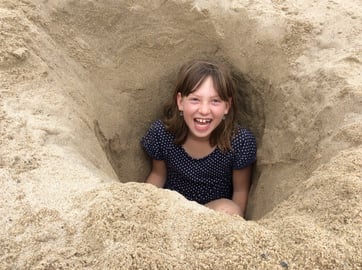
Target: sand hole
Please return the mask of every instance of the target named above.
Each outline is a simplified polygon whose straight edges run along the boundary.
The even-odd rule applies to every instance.
[[[239,16],[218,15],[218,22],[213,20],[212,12],[195,7],[189,3],[155,2],[146,8],[132,3],[100,2],[79,2],[69,1],[58,5],[51,13],[51,22],[48,26],[49,33],[55,41],[67,40],[67,44],[60,44],[74,61],[88,86],[82,94],[87,98],[90,110],[94,112],[94,132],[120,182],[137,181],[142,183],[149,172],[149,163],[140,146],[139,140],[153,121],[161,116],[162,106],[172,91],[176,72],[185,61],[196,58],[212,57],[222,59],[233,68],[240,96],[239,106],[242,113],[240,122],[255,133],[259,147],[258,164],[254,174],[253,185],[248,208],[249,217],[256,218],[260,217],[289,195],[297,182],[309,173],[297,162],[304,154],[311,155],[306,148],[305,141],[301,140],[297,150],[301,154],[290,163],[290,152],[300,131],[289,127],[299,113],[298,109],[299,97],[291,101],[287,93],[292,84],[286,87],[279,85],[288,75],[288,66],[278,39],[282,36],[280,31],[275,27],[264,28],[268,21],[264,16],[261,23],[248,19],[247,13]],[[289,186],[279,193],[279,185],[286,180]],[[300,119],[311,119],[307,114]],[[313,141],[315,137],[312,133],[309,137]],[[268,131],[267,140],[264,135]],[[288,107],[288,113],[283,110]]]

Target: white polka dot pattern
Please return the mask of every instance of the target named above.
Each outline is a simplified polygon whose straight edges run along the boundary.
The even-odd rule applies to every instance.
[[[217,148],[209,155],[200,159],[195,159],[189,156],[183,148],[174,143],[174,135],[166,130],[162,120],[156,120],[151,126],[141,141],[145,150],[152,159],[165,161],[167,169],[167,176],[165,188],[177,191],[188,199],[199,203],[204,204],[216,199],[225,198],[231,199],[233,190],[232,185],[232,171],[236,169],[242,169],[252,164],[256,159],[256,144],[254,135],[246,129],[238,127],[237,131],[232,140],[232,150],[224,153]]]

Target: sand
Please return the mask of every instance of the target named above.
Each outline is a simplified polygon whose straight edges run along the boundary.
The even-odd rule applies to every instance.
[[[0,209],[0,269],[362,269],[362,145],[362,9],[357,1],[222,1],[144,1],[89,0],[81,1],[0,0]],[[171,94],[177,70],[186,60],[205,57],[221,59],[233,69],[240,95],[241,123],[256,133],[258,147],[258,160],[254,172],[246,219],[214,212],[186,199],[174,192],[158,189],[143,182],[150,169],[149,161],[138,142],[151,123],[161,115],[162,105]]]

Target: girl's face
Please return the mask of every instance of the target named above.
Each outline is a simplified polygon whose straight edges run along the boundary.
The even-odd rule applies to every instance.
[[[178,109],[183,112],[184,120],[189,129],[189,133],[188,136],[192,136],[197,139],[209,139],[212,132],[223,120],[224,115],[228,113],[231,100],[228,102],[222,100],[214,87],[212,77],[208,76],[198,88],[187,96],[182,97],[181,92],[178,93],[177,98]]]

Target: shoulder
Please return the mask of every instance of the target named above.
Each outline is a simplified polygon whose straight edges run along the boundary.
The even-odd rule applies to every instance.
[[[252,164],[256,159],[256,151],[257,153],[256,140],[254,134],[249,130],[245,128],[238,127],[236,130],[232,140],[232,151],[234,160],[233,165],[233,170],[244,168]]]
[[[151,124],[151,127],[157,128],[161,128],[164,127],[163,121],[160,119],[159,119],[155,121]]]
[[[160,119],[155,121],[150,125],[149,130],[150,131],[156,133],[162,133],[166,132],[166,129],[164,124],[162,120]]]
[[[148,131],[148,133],[154,134],[155,135],[164,137],[164,136],[168,137],[172,137],[172,134],[168,131],[167,130],[164,123],[161,119],[159,119],[152,123]]]
[[[233,140],[244,139],[255,139],[255,137],[253,133],[249,130],[245,128],[238,126],[237,126],[234,133]]]
[[[249,130],[245,128],[238,126],[237,126],[235,130],[234,137],[233,135],[232,142],[232,146],[234,149],[238,149],[240,146],[241,145],[248,145],[252,147],[256,147],[256,140],[254,134]]]
[[[165,156],[164,153],[165,155],[164,149],[167,148],[171,141],[171,140],[166,131],[162,121],[160,120],[156,120],[158,121],[153,122],[147,131],[145,135],[141,138],[141,143],[143,147],[150,157],[155,160],[164,160]]]

